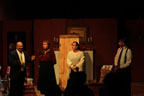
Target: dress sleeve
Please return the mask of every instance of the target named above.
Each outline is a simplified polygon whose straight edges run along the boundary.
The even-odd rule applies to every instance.
[[[83,51],[81,57],[81,58],[79,62],[78,62],[76,66],[78,67],[82,67],[83,66],[85,57]]]
[[[71,56],[70,51],[67,56],[66,62],[67,62],[68,67],[70,67],[70,69],[73,65],[72,66],[72,61],[70,59],[70,54]]]
[[[52,63],[55,64],[56,64],[56,57],[54,52],[53,50],[51,54],[52,58]]]

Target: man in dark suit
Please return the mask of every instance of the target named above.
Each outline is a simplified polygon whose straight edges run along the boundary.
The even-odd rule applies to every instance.
[[[21,42],[17,42],[16,46],[16,50],[11,51],[9,54],[9,61],[11,69],[10,74],[10,91],[9,96],[23,96],[24,92],[24,84],[26,73],[26,66],[29,62],[30,63],[31,60],[33,60],[35,59],[35,56],[32,56],[30,61],[29,57],[28,59],[28,56],[26,52],[24,51],[23,50],[23,43]]]

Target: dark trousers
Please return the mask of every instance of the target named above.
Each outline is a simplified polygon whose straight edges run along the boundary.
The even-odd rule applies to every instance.
[[[16,80],[16,79],[11,78],[10,83],[10,91],[9,96],[24,96],[24,83],[25,77],[24,73],[21,73],[20,77]]]
[[[120,89],[118,90],[124,90],[122,92],[127,95],[124,96],[131,96],[131,68],[130,67],[126,67],[128,68],[120,69],[118,70],[117,73],[119,77],[119,83],[120,81],[119,85],[120,87],[119,86]]]

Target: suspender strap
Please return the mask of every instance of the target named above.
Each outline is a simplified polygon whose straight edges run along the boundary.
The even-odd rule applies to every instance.
[[[127,57],[127,52],[129,48],[126,49],[126,50],[124,63],[126,63]]]

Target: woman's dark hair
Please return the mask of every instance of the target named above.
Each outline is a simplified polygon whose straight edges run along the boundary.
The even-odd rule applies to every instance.
[[[50,43],[48,40],[45,40],[41,42],[44,43],[44,42],[48,44],[49,47]]]
[[[43,39],[42,44],[45,43],[47,43],[48,47],[49,50],[50,46],[50,42],[48,40],[44,40]]]
[[[73,43],[76,43],[77,49],[80,50],[80,47],[78,42],[77,41],[73,41]]]

